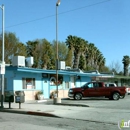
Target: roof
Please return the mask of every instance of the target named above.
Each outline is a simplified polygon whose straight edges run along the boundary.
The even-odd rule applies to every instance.
[[[117,75],[116,74],[114,78],[123,79],[130,79],[130,76]]]
[[[41,69],[31,68],[25,67],[11,66],[6,66],[6,70],[10,70],[22,72],[35,73],[42,73],[40,74],[44,73],[51,74],[56,74],[56,70],[49,70]],[[80,71],[76,72],[76,71],[62,70],[58,70],[58,74],[65,75],[81,76],[94,77],[98,76],[105,77],[103,76],[107,77],[114,76],[112,75],[103,74],[97,73],[85,73]]]

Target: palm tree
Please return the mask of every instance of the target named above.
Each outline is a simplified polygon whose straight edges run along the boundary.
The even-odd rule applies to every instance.
[[[67,45],[69,49],[73,51],[74,59],[73,69],[74,68],[78,68],[79,67],[79,63],[80,55],[86,52],[87,48],[87,41],[86,41],[83,39],[79,37],[75,36],[69,35],[66,40],[66,45]]]
[[[86,61],[84,57],[85,56],[81,54],[79,61],[79,68],[82,70],[86,69],[86,62],[84,61]]]
[[[98,58],[98,64],[97,62],[99,69],[99,71],[104,71],[104,66],[106,69],[105,64],[106,60],[103,56],[102,53]]]
[[[94,60],[95,46],[93,43],[89,43],[88,48],[87,57],[87,61],[88,65],[92,67],[93,69]]]
[[[105,65],[105,59],[101,52],[100,51],[93,43],[89,43],[88,48],[88,52],[86,53],[87,57],[86,56],[87,66],[91,66],[89,68],[94,70],[97,69],[95,70],[102,68],[100,67]]]
[[[68,49],[68,50],[65,62],[66,64],[66,66],[68,66],[72,67],[73,59],[73,54],[72,50]]]
[[[128,76],[128,69],[130,62],[130,57],[127,55],[126,54],[123,58],[122,62],[124,65],[124,76]]]
[[[99,59],[101,56],[101,51],[100,53],[99,49],[96,48],[95,50],[96,50],[94,54],[94,60],[93,58],[94,62],[94,67],[97,71],[99,68]]]

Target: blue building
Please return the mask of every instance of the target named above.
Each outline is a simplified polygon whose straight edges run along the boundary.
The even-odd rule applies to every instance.
[[[25,101],[30,100],[35,100],[36,92],[39,91],[43,91],[44,95],[44,98],[50,98],[50,96],[51,92],[55,91],[57,86],[56,83],[56,70],[47,70],[31,68],[26,67],[10,66],[6,66],[5,79],[5,91],[24,91],[25,93]],[[68,97],[68,89],[74,87],[78,87],[94,79],[94,78],[103,77],[101,76],[113,77],[113,75],[103,74],[101,74],[95,71],[96,72],[91,72],[85,73],[79,70],[58,70],[58,92],[58,96],[62,98]]]

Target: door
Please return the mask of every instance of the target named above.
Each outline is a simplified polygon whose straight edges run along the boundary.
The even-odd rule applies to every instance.
[[[104,96],[105,94],[106,93],[107,93],[107,90],[106,92],[103,86],[102,83],[98,82],[100,83],[96,82],[95,81],[94,85],[96,96],[100,97],[98,96]]]
[[[75,88],[75,81],[74,76],[71,76],[70,79],[70,84],[71,82],[70,88]]]
[[[48,81],[49,80],[45,79],[43,81],[43,86],[44,98],[49,98],[49,94],[50,96],[49,91],[50,91],[49,88]]]
[[[97,96],[97,92],[95,87],[95,83],[91,82],[87,84],[84,86],[84,93],[85,97],[93,97]]]

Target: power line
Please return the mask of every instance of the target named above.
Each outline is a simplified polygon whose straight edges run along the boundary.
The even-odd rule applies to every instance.
[[[58,15],[60,15],[71,12],[85,8],[97,5],[102,4],[106,2],[110,1],[112,0],[107,0],[103,1],[89,5],[78,8],[70,10],[63,12],[59,13]],[[52,15],[51,15],[40,18],[29,21],[24,22],[13,25],[5,27],[6,28],[11,28],[12,27],[21,25],[33,22],[44,19],[48,18],[53,17],[56,15],[54,14]]]
[[[5,27],[8,28],[21,25],[24,24],[30,23],[33,22],[44,19],[55,16],[56,15],[50,15],[48,16],[36,19],[29,21],[28,21],[21,23],[9,26]]]
[[[71,10],[60,13],[58,14],[63,14],[67,13],[78,10],[89,7],[97,5],[102,4],[111,0],[107,0],[105,1],[100,2],[93,4],[89,5],[78,8]]]

